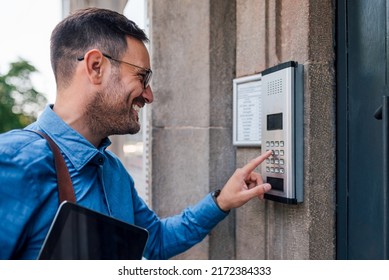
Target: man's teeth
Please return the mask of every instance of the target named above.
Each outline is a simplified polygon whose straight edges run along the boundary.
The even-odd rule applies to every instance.
[[[132,104],[132,108],[138,113],[141,109],[142,108],[134,104],[133,106]]]

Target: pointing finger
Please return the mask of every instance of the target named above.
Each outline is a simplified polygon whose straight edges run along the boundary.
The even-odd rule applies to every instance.
[[[247,174],[251,173],[252,171],[266,159],[272,155],[272,151],[270,150],[265,153],[254,159],[253,159],[243,167],[242,168],[243,171]]]

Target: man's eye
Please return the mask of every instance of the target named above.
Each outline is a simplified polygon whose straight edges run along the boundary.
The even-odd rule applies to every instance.
[[[146,75],[146,73],[138,73],[138,75],[143,81],[145,79]]]

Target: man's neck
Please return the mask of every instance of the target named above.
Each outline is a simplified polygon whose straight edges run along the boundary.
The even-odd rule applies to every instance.
[[[79,109],[79,103],[77,103],[78,106],[72,106],[72,103],[68,100],[64,103],[57,99],[54,105],[53,110],[63,121],[79,133],[93,145],[96,147],[98,147],[104,137],[97,135],[90,130],[87,124],[85,114]]]

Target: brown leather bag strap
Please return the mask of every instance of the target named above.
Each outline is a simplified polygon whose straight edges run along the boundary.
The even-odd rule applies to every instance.
[[[58,185],[59,197],[59,203],[60,205],[63,201],[67,201],[71,202],[76,203],[76,199],[73,186],[69,172],[64,159],[61,153],[59,147],[55,143],[48,135],[40,131],[30,130],[40,135],[45,138],[48,142],[53,153],[54,157],[56,172]]]

